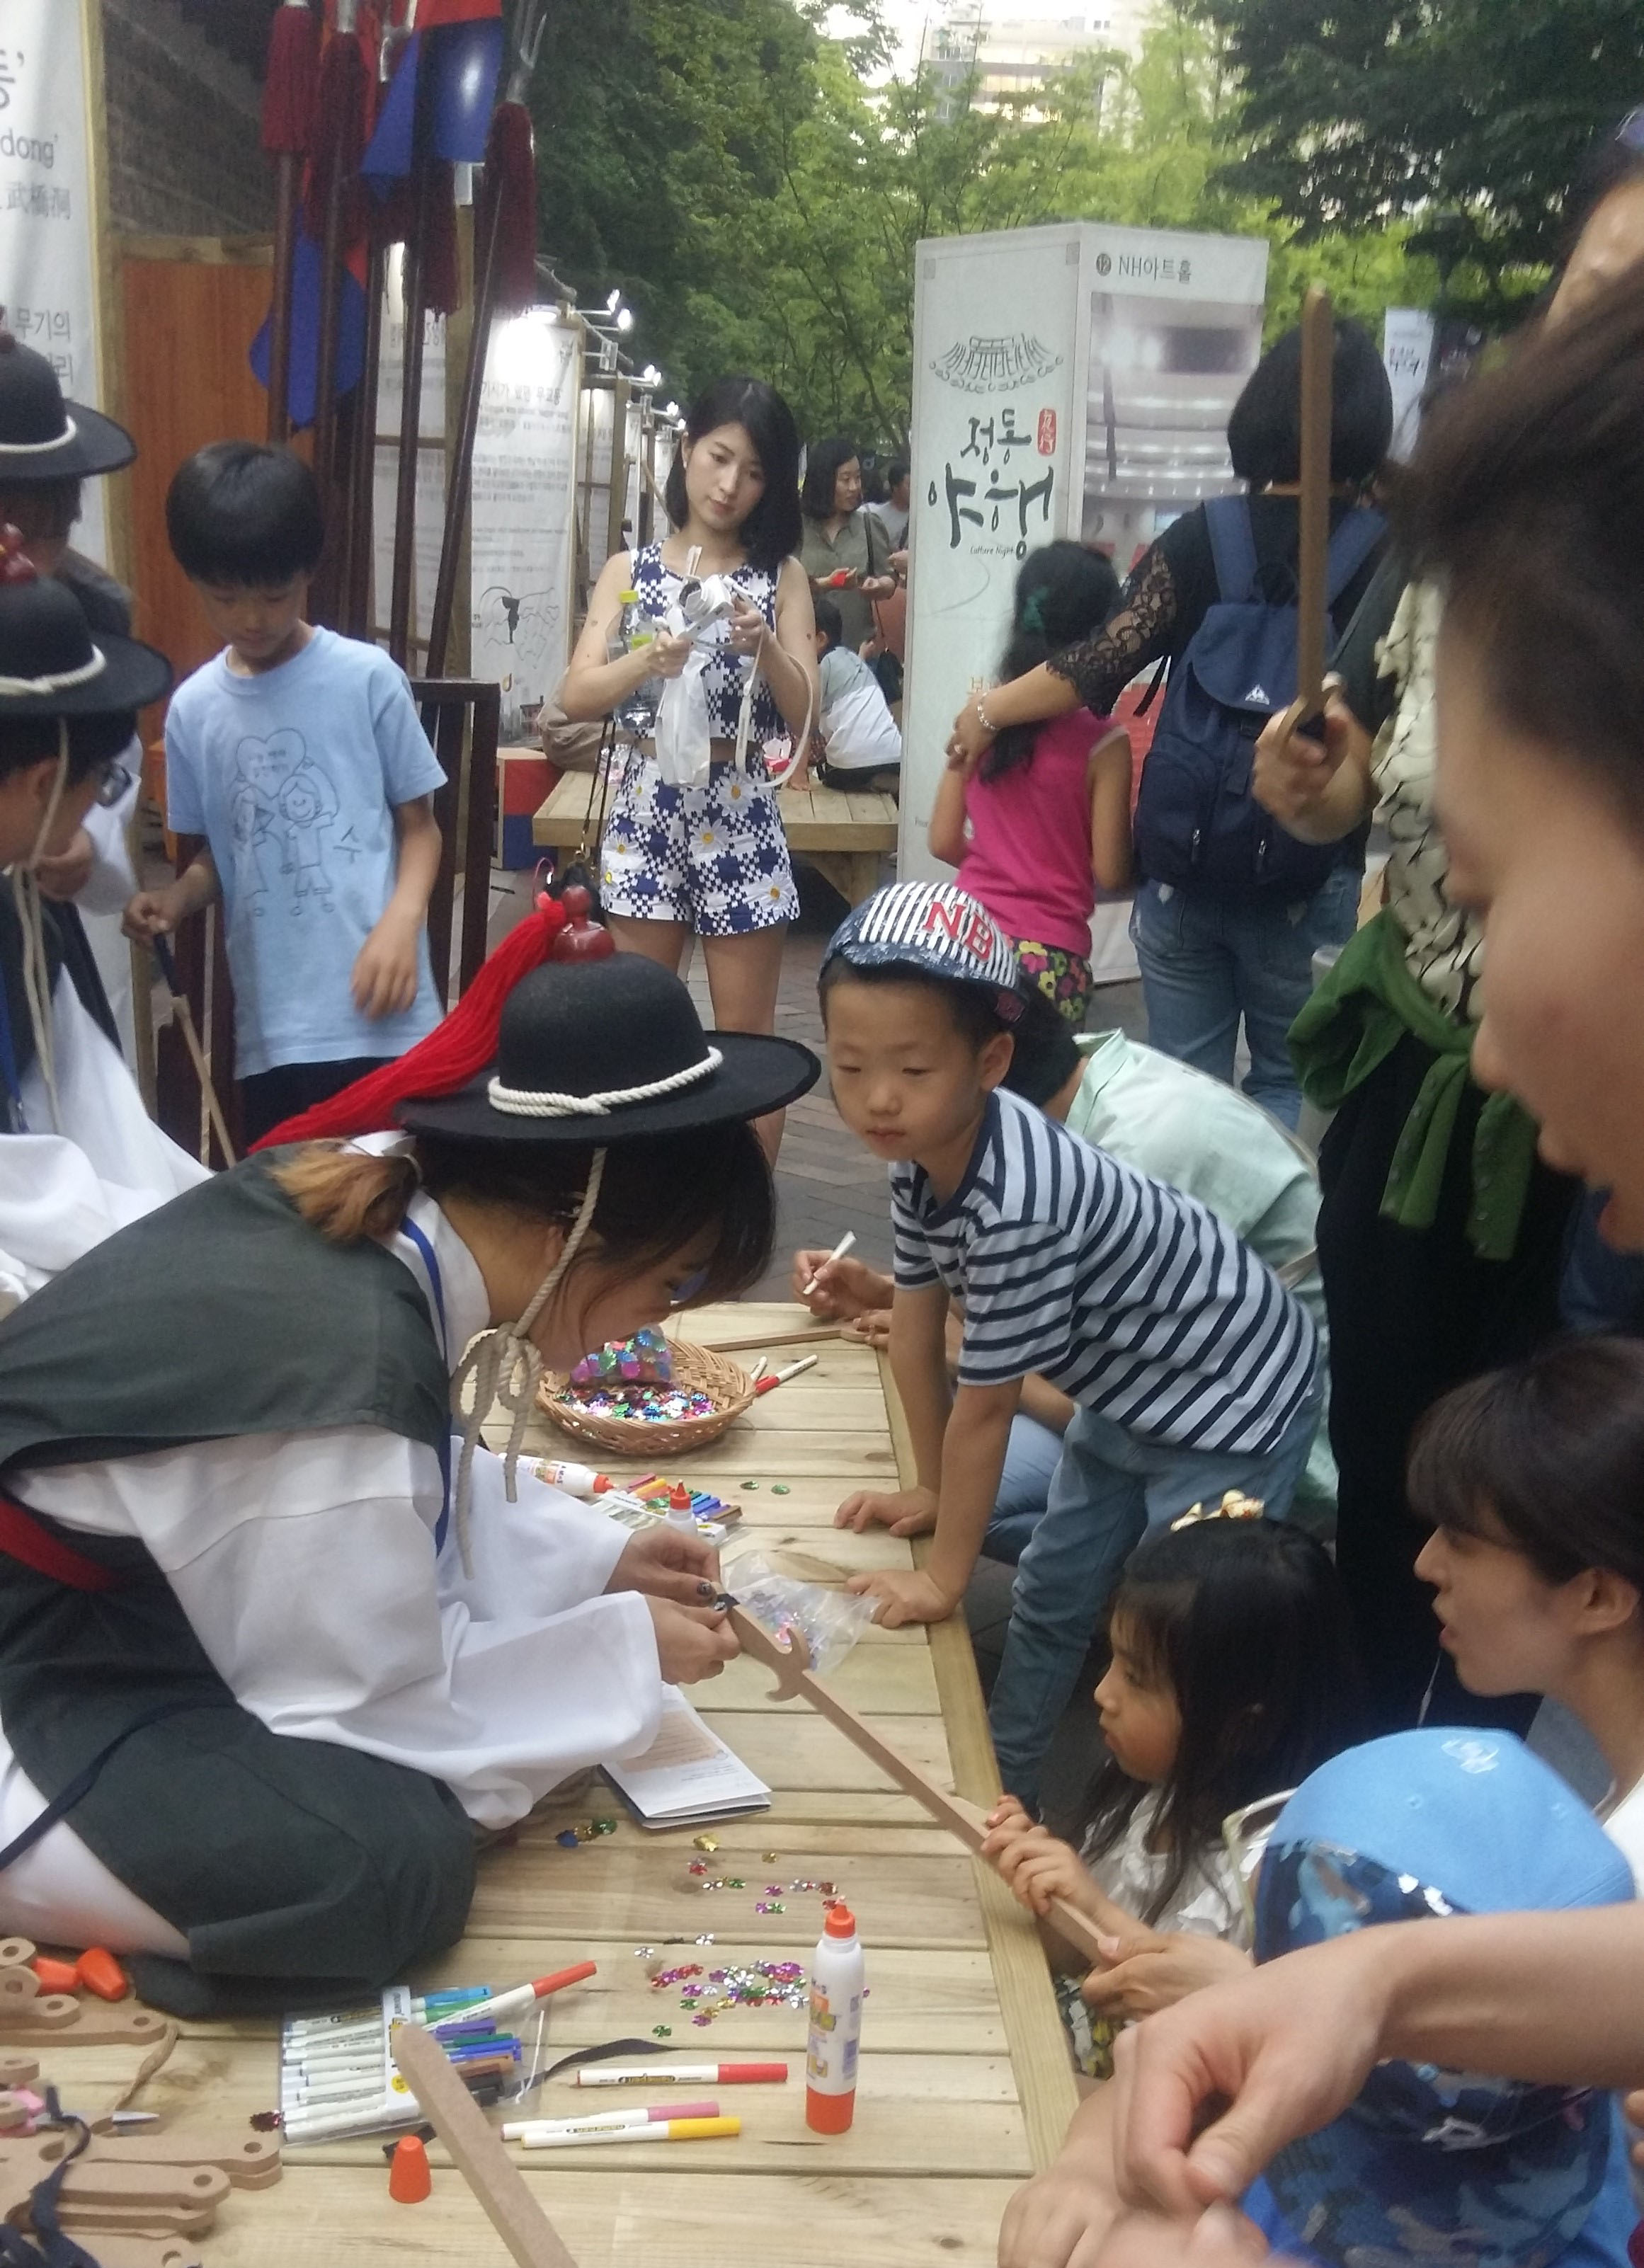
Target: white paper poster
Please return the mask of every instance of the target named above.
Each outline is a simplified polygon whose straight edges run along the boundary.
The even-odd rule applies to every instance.
[[[1073,461],[1079,229],[1057,227],[921,242],[917,255],[910,577],[898,872],[904,880],[947,873],[929,854],[925,836],[952,720],[971,692],[989,681],[1006,637],[1016,573],[1028,551],[1066,533],[1078,493]]]
[[[1429,311],[1390,306],[1385,312],[1383,325],[1383,358],[1392,395],[1393,436],[1389,454],[1400,460],[1407,460],[1412,452],[1419,428],[1421,399],[1427,385],[1434,339],[1434,319]]]
[[[89,164],[85,61],[79,0],[6,0],[0,11],[0,301],[14,335],[53,361],[67,395],[100,408],[95,298],[95,217]],[[87,481],[75,546],[100,561],[107,556],[102,483]]]
[[[539,308],[498,323],[491,336],[476,442],[472,485],[472,670],[477,679],[496,679],[502,687],[502,733],[505,742],[531,740],[540,705],[562,675],[569,657],[574,545],[572,486],[577,417],[578,335],[549,308]]]
[[[1204,500],[1237,489],[1225,438],[1229,414],[1260,353],[1268,247],[1264,239],[1097,225],[1088,227],[1086,276],[1090,320],[1085,443],[1083,538],[1106,550],[1123,578],[1171,520]]]

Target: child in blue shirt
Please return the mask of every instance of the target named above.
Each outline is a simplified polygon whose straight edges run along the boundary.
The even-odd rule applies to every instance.
[[[990,1719],[1004,1786],[1032,1809],[1040,1764],[1124,1559],[1146,1530],[1235,1491],[1258,1497],[1275,1518],[1286,1511],[1316,1428],[1321,1393],[1317,1336],[1309,1316],[1265,1264],[1204,1205],[1075,1138],[1002,1086],[1021,1007],[1015,950],[980,903],[951,884],[902,883],[882,889],[857,909],[831,940],[820,977],[830,1079],[840,1116],[889,1167],[896,1258],[889,1356],[917,1460],[918,1486],[903,1492],[859,1491],[838,1508],[839,1525],[935,1530],[924,1566],[854,1578],[888,1624],[943,1619],[959,1603],[992,1511],[1023,1378],[1038,1373],[1077,1404],[1044,1513],[1022,1556]],[[955,1392],[950,1401],[945,1357],[948,1300],[965,1308]]]
[[[379,650],[304,621],[307,586],[324,543],[323,512],[313,473],[289,451],[227,441],[200,451],[179,469],[167,497],[167,534],[224,652],[195,673],[173,696],[166,723],[167,825],[204,843],[170,887],[136,895],[127,911],[127,932],[140,939],[165,933],[220,897],[225,909],[245,1139],[248,1145],[285,1118],[323,1100],[425,1037],[443,1013],[430,964],[424,921],[441,850],[431,800],[446,779],[417,714],[404,673]]]

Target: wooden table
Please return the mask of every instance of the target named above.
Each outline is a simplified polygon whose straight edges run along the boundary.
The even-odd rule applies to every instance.
[[[1015,2185],[1055,2152],[1075,2101],[1063,2038],[1034,1927],[1000,1886],[805,1704],[770,1705],[769,1674],[743,1660],[692,1693],[709,1720],[775,1791],[770,1812],[718,1826],[712,1874],[743,1877],[746,1890],[701,1891],[691,1830],[644,1831],[599,1781],[534,1815],[513,1845],[483,1857],[468,1937],[416,1983],[514,1982],[593,1957],[599,1976],[550,2003],[549,2051],[672,2026],[666,2051],[788,2059],[786,2087],[689,2088],[743,2117],[736,2141],[525,2154],[519,2161],[580,2268],[897,2268],[940,2255],[955,2268],[992,2268],[1000,2213]],[[769,1552],[800,1551],[845,1571],[911,1564],[907,1543],[833,1530],[831,1513],[852,1484],[895,1481],[907,1447],[875,1356],[859,1344],[824,1343],[817,1368],[766,1397],[719,1443],[680,1464],[700,1484],[747,1507],[739,1528]],[[355,2141],[291,2152],[276,2188],[233,2194],[200,2249],[208,2268],[320,2268],[409,2257],[422,2268],[506,2268],[502,2248],[437,2144],[433,2198],[416,2208],[391,2204],[379,2144]],[[803,2012],[739,2007],[696,2030],[674,1989],[652,1989],[641,1946],[674,1962],[808,1958],[822,1922],[817,1895],[788,1892],[782,1916],[756,1913],[765,1883],[833,1879],[859,1918],[870,1985],[855,2125],[844,2137],[819,2137],[804,2125]],[[933,1630],[870,1631],[836,1675],[838,1690],[921,1763],[980,1801],[998,1787],[966,1632],[952,1621]],[[138,2100],[186,2129],[239,2122],[276,2101],[273,2026],[188,2023],[176,2051]],[[136,2070],[134,2051],[63,2049],[44,2061],[74,2107],[96,2111]],[[801,1324],[797,1308],[737,1304],[690,1318],[691,1334],[704,1341]],[[615,1834],[566,1851],[555,1835],[595,1815],[621,1821]],[[545,2116],[588,2108],[591,2098],[556,2080],[539,2096]],[[587,1456],[546,1424],[534,1430],[534,1452]]]
[[[881,856],[897,847],[898,811],[895,799],[885,793],[846,793],[818,784],[795,790],[778,790],[777,799],[791,850],[808,859],[851,905],[857,904],[877,887]],[[533,833],[537,846],[572,851],[580,846],[589,806],[590,775],[573,772],[564,777],[534,816]]]

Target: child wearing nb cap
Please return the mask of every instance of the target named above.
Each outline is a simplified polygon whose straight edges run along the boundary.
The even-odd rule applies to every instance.
[[[923,1569],[855,1578],[889,1624],[943,1619],[962,1595],[992,1510],[1023,1378],[1036,1371],[1077,1403],[1044,1515],[1021,1558],[990,1719],[1006,1788],[1033,1807],[1039,1764],[1124,1559],[1146,1530],[1235,1489],[1262,1498],[1274,1517],[1286,1510],[1317,1425],[1321,1390],[1316,1333],[1305,1311],[1270,1270],[1202,1204],[1078,1139],[1002,1086],[1021,1005],[1014,949],[979,903],[952,885],[903,883],[881,890],[855,910],[829,943],[820,985],[836,1105],[853,1131],[889,1164],[896,1260],[889,1354],[918,1460],[915,1490],[857,1492],[838,1508],[840,1525],[908,1522],[936,1531]],[[948,1395],[944,1336],[949,1298],[963,1301],[963,1333],[955,1393]]]

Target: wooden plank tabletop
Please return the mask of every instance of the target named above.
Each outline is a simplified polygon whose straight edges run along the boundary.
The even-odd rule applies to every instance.
[[[838,851],[854,854],[895,850],[897,838],[898,814],[896,799],[883,793],[844,793],[816,784],[797,790],[778,790],[778,805],[792,849],[801,851]],[[562,778],[534,816],[533,835],[539,847],[576,848],[580,843],[589,806],[590,775],[571,772]]]
[[[468,1935],[413,1983],[512,1982],[593,1958],[599,1974],[551,2001],[546,2043],[550,2052],[670,2025],[667,2050],[788,2060],[786,2086],[712,2090],[744,2129],[727,2142],[519,2154],[525,2175],[581,2268],[898,2268],[938,2249],[959,2268],[992,2268],[999,2220],[1014,2187],[1055,2153],[1075,2100],[1065,2047],[1035,1929],[999,1883],[804,1702],[770,1703],[768,1674],[743,1660],[691,1695],[711,1725],[774,1789],[770,1811],[716,1826],[709,1874],[746,1883],[704,1892],[691,1830],[652,1834],[636,1825],[598,1778],[563,1793],[482,1859]],[[763,1398],[724,1438],[694,1457],[664,1462],[745,1507],[734,1534],[815,1580],[910,1561],[910,1546],[880,1531],[861,1537],[831,1528],[832,1510],[854,1484],[895,1480],[907,1446],[876,1355],[836,1340],[805,1379]],[[317,2268],[410,2254],[423,2268],[482,2268],[504,2257],[499,2242],[437,2143],[432,2198],[415,2209],[391,2204],[379,2143],[349,2141],[290,2152],[283,2181],[265,2192],[234,2192],[200,2250],[208,2268]],[[833,1881],[859,1915],[870,1984],[855,2124],[846,2135],[823,2138],[804,2125],[803,2009],[737,2006],[695,2029],[677,1989],[651,1982],[660,1965],[808,1959],[822,1923],[820,1895],[784,1887],[782,1914],[756,1912],[769,1883]],[[969,1640],[956,1620],[933,1629],[867,1632],[835,1675],[840,1694],[942,1782],[980,1801],[998,1788]],[[170,2060],[137,2098],[175,2128],[234,2125],[276,2101],[276,2028],[269,2022],[188,2023]],[[135,2051],[64,2048],[44,2065],[77,2108],[96,2112],[134,2075]],[[689,1318],[698,1339],[795,1329],[798,1309],[743,1303]],[[615,1833],[565,1850],[556,1835],[593,1816],[618,1821]],[[556,2080],[540,2092],[545,2116],[586,2108],[591,2099]],[[545,1422],[531,1430],[534,1453],[590,1458]]]

